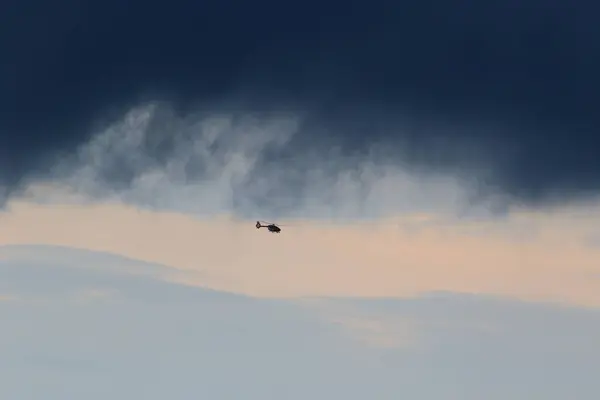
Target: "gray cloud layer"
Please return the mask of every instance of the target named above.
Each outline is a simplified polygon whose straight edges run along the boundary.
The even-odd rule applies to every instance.
[[[379,143],[387,150],[388,157],[417,169],[457,172],[520,201],[532,203],[575,198],[597,192],[600,166],[596,153],[599,122],[595,93],[600,92],[598,39],[597,6],[591,2],[572,5],[544,1],[471,3],[466,1],[422,3],[418,5],[384,2],[305,2],[296,8],[267,0],[249,3],[177,0],[166,5],[155,2],[122,2],[114,0],[79,3],[64,2],[50,8],[43,2],[11,3],[0,15],[0,51],[7,61],[0,66],[0,180],[9,192],[53,164],[56,155],[71,152],[90,138],[90,125],[99,117],[110,119],[150,98],[170,101],[179,112],[202,109],[254,112],[300,112],[304,126],[289,148],[293,153],[315,151],[332,163],[339,161],[336,154],[323,150],[339,144],[342,154],[363,154],[345,161],[355,165]],[[122,171],[112,176],[115,189],[128,180]]]
[[[284,216],[291,217],[366,218],[413,211],[456,211],[469,203],[467,182],[447,174],[425,174],[405,168],[382,147],[373,146],[369,154],[348,154],[337,148],[302,146],[303,122],[301,116],[294,114],[255,115],[200,112],[183,117],[177,115],[167,104],[154,103],[135,108],[121,121],[98,133],[73,156],[63,158],[48,173],[48,177],[95,199],[115,199],[147,207],[180,211],[199,214],[231,213],[259,219]]]

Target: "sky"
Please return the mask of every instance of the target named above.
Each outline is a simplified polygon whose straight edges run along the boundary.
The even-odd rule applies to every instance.
[[[0,87],[0,309],[5,323],[0,331],[0,397],[22,399],[242,398],[395,399],[597,399],[600,391],[594,372],[600,368],[600,203],[599,118],[595,107],[600,86],[600,29],[593,16],[599,11],[596,4],[533,0],[500,2],[434,1],[410,5],[380,1],[277,3],[270,1],[90,2],[7,2],[0,10]],[[253,227],[257,219],[280,223],[283,231],[276,235]]]

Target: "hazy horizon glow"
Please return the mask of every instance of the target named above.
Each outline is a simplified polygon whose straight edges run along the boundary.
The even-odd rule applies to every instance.
[[[175,212],[141,210],[131,206],[117,204],[60,205],[13,202],[0,225],[0,245],[47,244],[113,253],[139,260],[166,265],[178,272],[180,281],[238,293],[269,297],[326,296],[355,296],[382,297],[411,296],[433,291],[447,291],[511,296],[526,300],[563,302],[596,307],[600,304],[598,285],[600,248],[591,240],[598,231],[593,209],[582,217],[575,212],[515,214],[504,220],[463,220],[411,214],[368,224],[339,225],[317,220],[296,220],[279,235],[255,230],[253,221],[227,217],[199,218]]]

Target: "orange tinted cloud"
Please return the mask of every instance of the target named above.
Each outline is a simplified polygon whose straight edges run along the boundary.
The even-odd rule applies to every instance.
[[[146,211],[118,204],[86,205],[41,205],[24,202],[12,202],[10,211],[0,217],[0,244],[49,244],[110,252],[144,261],[160,263],[184,271],[203,271],[202,275],[183,278],[188,283],[257,296],[408,296],[430,291],[451,291],[514,296],[522,299],[558,301],[591,306],[600,306],[600,248],[588,245],[585,240],[599,225],[600,218],[584,218],[567,214],[519,214],[504,222],[480,221],[476,222],[440,221],[431,216],[417,215],[365,226],[311,225],[311,220],[287,228],[279,236],[256,230],[252,221],[241,221],[223,216],[210,219],[198,219],[183,214]]]

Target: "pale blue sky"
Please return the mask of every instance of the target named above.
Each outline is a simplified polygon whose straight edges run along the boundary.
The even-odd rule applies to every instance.
[[[473,295],[436,294],[414,299],[263,300],[166,282],[161,267],[97,253],[51,248],[54,261],[40,262],[40,255],[50,254],[48,249],[27,245],[18,252],[3,246],[0,267],[2,328],[0,338],[2,357],[0,361],[0,399],[109,399],[306,399],[474,399],[506,400],[597,399],[600,394],[600,345],[600,313],[596,310],[527,303]]]

